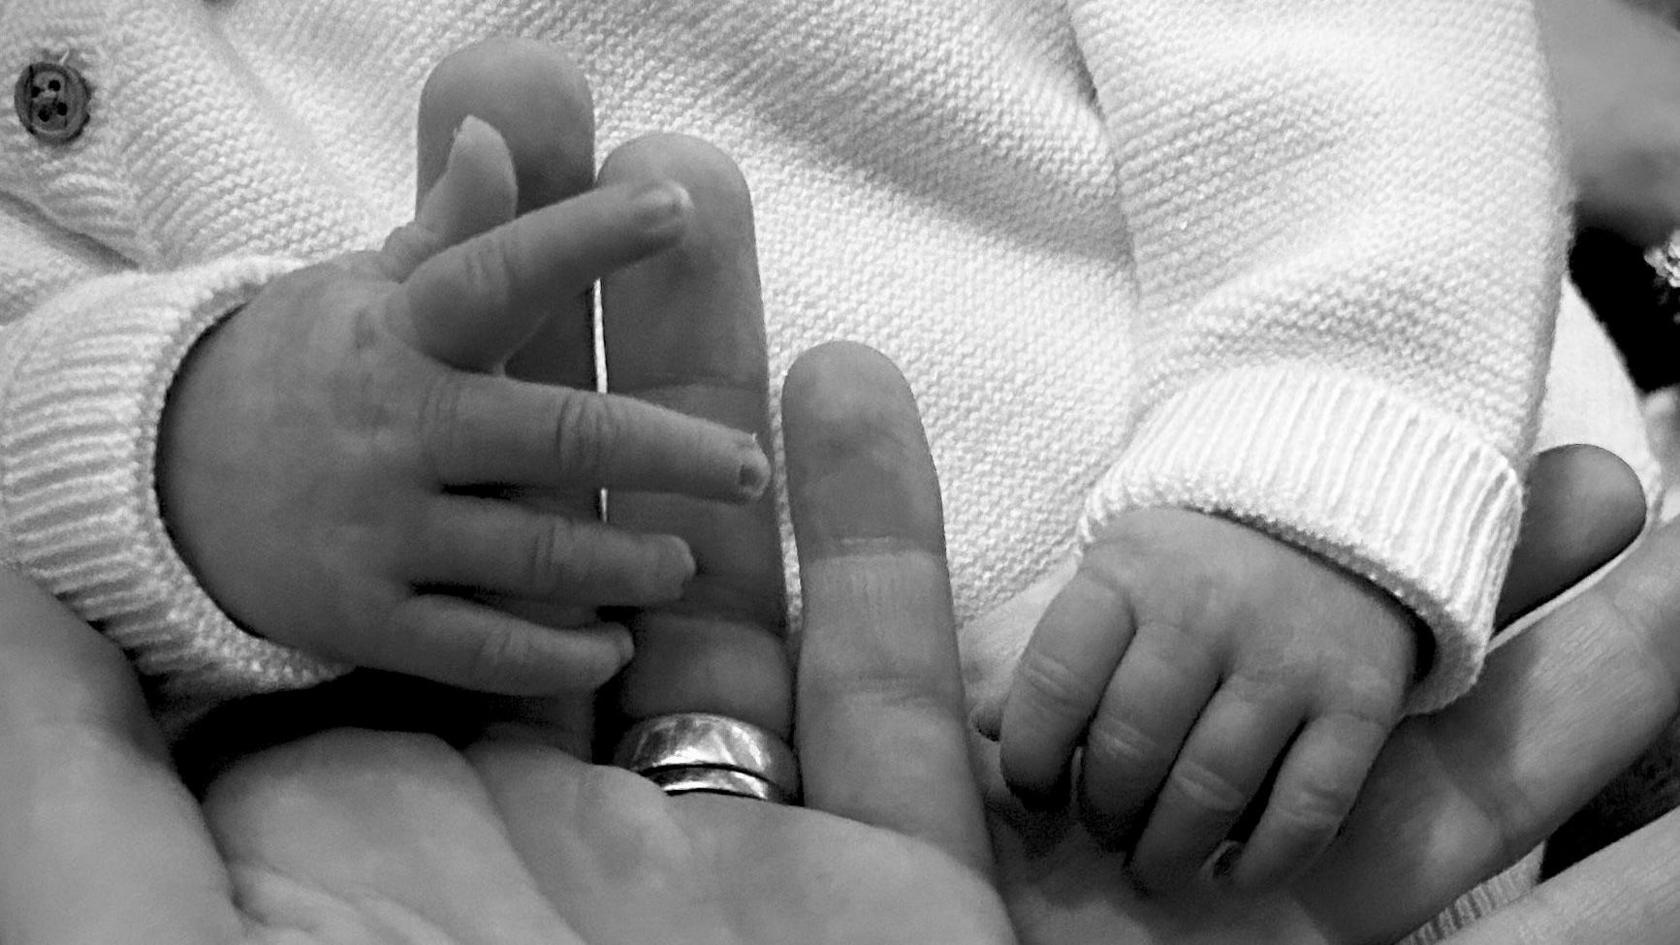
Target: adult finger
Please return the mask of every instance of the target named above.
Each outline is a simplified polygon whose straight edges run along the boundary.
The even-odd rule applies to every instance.
[[[1308,906],[1352,941],[1405,933],[1470,886],[1527,852],[1663,731],[1680,705],[1680,555],[1680,528],[1664,527],[1601,580],[1494,653],[1472,693],[1439,715],[1410,719],[1389,739],[1339,840],[1297,887]],[[1385,902],[1392,908],[1371,909],[1357,903]]]
[[[989,874],[992,856],[969,754],[964,702],[952,612],[937,479],[911,392],[892,364],[869,348],[836,342],[807,352],[791,369],[784,384],[783,411],[791,508],[800,561],[804,627],[799,661],[798,738],[806,805],[926,840],[978,871]]]
[[[519,202],[516,210],[522,214],[581,193],[591,187],[594,169],[593,103],[587,79],[563,49],[548,43],[519,37],[498,37],[478,41],[442,59],[429,75],[421,93],[417,125],[417,206],[443,174],[456,130],[470,115],[496,129],[504,138],[515,168]]]
[[[449,137],[469,114],[495,127],[505,139],[513,160],[518,190],[517,212],[523,214],[582,193],[592,185],[595,172],[593,106],[588,82],[580,69],[561,48],[541,41],[514,37],[500,37],[482,40],[446,57],[431,73],[421,96],[418,127],[418,194],[425,195],[444,167]],[[507,366],[512,376],[587,389],[595,387],[596,369],[592,305],[587,291],[547,299],[545,316]]]
[[[611,154],[599,174],[602,186],[634,187],[651,180],[674,180],[688,191],[694,207],[684,238],[670,249],[602,279],[603,328],[610,390],[742,430],[769,442],[768,371],[748,187],[730,158],[701,141],[661,134],[634,141]],[[681,602],[639,613],[631,622],[638,650],[622,681],[620,706],[631,720],[684,710],[713,712],[745,720],[787,737],[792,723],[790,667],[784,640],[785,609],[782,588],[782,554],[772,489],[757,501],[731,507],[668,495],[614,493],[609,496],[608,520],[629,529],[671,531],[689,542],[698,570]]]
[[[652,181],[633,186],[604,187],[530,213],[465,242],[446,249],[422,263],[395,293],[393,313],[420,340],[420,350],[454,367],[480,371],[497,368],[531,337],[548,315],[552,299],[577,295],[605,274],[675,243],[686,228],[691,209],[687,191],[669,181]]]
[[[678,493],[701,498],[746,501],[759,497],[770,483],[770,465],[755,437],[728,426],[625,396],[587,392],[487,375],[457,374],[435,390],[420,433],[434,477],[447,487],[509,485],[590,490],[605,488]]]
[[[115,647],[53,598],[13,571],[0,569],[0,850],[0,939],[9,942],[93,942],[146,941],[204,943],[235,941],[243,931],[227,894],[228,878],[194,801],[174,774],[131,669]]]
[[[1549,449],[1537,457],[1527,477],[1528,499],[1516,547],[1496,611],[1495,624],[1502,627],[1563,591],[1613,559],[1633,542],[1644,527],[1646,514],[1645,497],[1635,472],[1615,454],[1592,445],[1572,445]]]

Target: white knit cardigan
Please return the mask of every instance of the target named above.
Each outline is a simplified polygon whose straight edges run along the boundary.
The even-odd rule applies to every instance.
[[[602,150],[645,131],[691,131],[731,152],[754,187],[774,375],[811,343],[840,336],[872,344],[900,363],[919,395],[944,486],[959,619],[1007,599],[1074,546],[1082,508],[1086,527],[1131,506],[1174,505],[1229,514],[1326,555],[1386,587],[1425,618],[1436,636],[1435,664],[1410,701],[1414,711],[1446,704],[1472,683],[1488,644],[1491,607],[1520,516],[1522,470],[1533,448],[1559,286],[1565,198],[1535,29],[1523,0],[1245,0],[707,0],[703,3],[587,0],[0,0],[0,63],[67,60],[94,86],[90,123],[72,144],[43,144],[10,120],[0,128],[0,554],[106,628],[171,695],[208,699],[304,684],[335,669],[242,633],[201,590],[167,538],[153,486],[154,447],[169,382],[193,340],[281,271],[377,242],[411,213],[416,93],[433,62],[471,40],[498,33],[547,37],[571,48],[595,86]],[[1576,383],[1555,413],[1566,438],[1608,443],[1647,472],[1632,398],[1607,346],[1577,306],[1558,357]]]

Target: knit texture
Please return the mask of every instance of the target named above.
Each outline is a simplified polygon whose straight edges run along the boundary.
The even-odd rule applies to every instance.
[[[900,365],[917,392],[942,478],[957,616],[962,622],[1004,601],[1073,548],[1082,507],[1088,535],[1124,509],[1165,503],[1229,514],[1328,556],[1386,587],[1430,621],[1438,657],[1412,707],[1444,704],[1472,681],[1486,646],[1491,601],[1520,515],[1518,482],[1532,447],[1562,258],[1561,178],[1533,25],[1524,0],[1259,0],[1233,5],[1161,0],[908,0],[868,4],[797,0],[554,3],[531,0],[15,0],[0,6],[0,54],[17,69],[35,58],[67,59],[95,88],[88,130],[68,146],[43,146],[10,121],[0,128],[0,490],[0,550],[119,639],[181,699],[300,685],[334,669],[243,637],[180,565],[159,519],[150,466],[168,382],[191,340],[285,266],[373,246],[412,212],[414,105],[431,64],[474,39],[497,34],[537,35],[570,48],[595,89],[600,153],[644,131],[692,132],[731,152],[754,187],[773,377],[811,344],[841,336],[876,346]],[[1640,446],[1585,411],[1572,428],[1637,453]],[[1633,403],[1626,385],[1601,376],[1592,405]]]
[[[63,438],[8,461],[19,482],[123,454],[128,471],[75,481],[124,514],[110,542],[135,548],[162,534],[143,465],[172,366],[219,291],[193,266],[280,254],[306,261],[373,245],[410,212],[414,103],[429,65],[474,38],[503,32],[551,37],[573,48],[595,87],[602,149],[648,130],[694,131],[732,152],[755,187],[774,376],[810,344],[840,335],[874,345],[899,362],[918,392],[945,487],[959,620],[997,605],[1072,546],[1082,505],[1088,534],[1128,507],[1174,505],[1227,514],[1319,552],[1380,583],[1423,616],[1436,634],[1436,662],[1411,707],[1443,705],[1471,683],[1485,649],[1492,602],[1520,514],[1520,474],[1531,450],[1561,260],[1560,177],[1533,26],[1523,3],[1260,2],[1214,9],[1163,1],[825,4],[801,0],[730,0],[702,5],[309,2],[147,3],[134,0],[21,0],[5,8],[0,44],[10,62],[67,58],[95,87],[89,130],[70,146],[43,146],[10,123],[0,133],[8,370],[1,422],[14,429],[66,379],[52,366],[75,351],[89,395],[58,408]],[[99,587],[175,616],[215,612],[199,588],[172,569],[111,570],[108,557],[57,550],[53,565],[19,561],[72,601]],[[135,609],[93,613],[121,639],[146,650],[149,671],[193,674],[207,651],[172,644]],[[15,554],[78,522],[83,500],[27,509],[9,495],[5,539]],[[128,447],[95,453],[72,433],[108,394],[151,404],[101,419]],[[265,689],[296,670],[243,661],[248,686]],[[61,291],[117,271],[129,273],[122,293]],[[193,619],[176,624],[175,634],[234,639]]]

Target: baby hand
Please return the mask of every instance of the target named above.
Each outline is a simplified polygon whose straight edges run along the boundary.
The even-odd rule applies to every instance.
[[[160,495],[175,544],[213,599],[248,631],[326,658],[504,694],[543,694],[598,687],[628,660],[631,640],[622,626],[598,625],[555,630],[516,615],[547,604],[593,606],[650,604],[677,599],[695,566],[686,544],[675,536],[632,533],[582,515],[501,497],[546,490],[593,496],[601,488],[659,491],[736,501],[754,498],[769,480],[769,465],[753,436],[635,400],[507,378],[499,368],[552,311],[606,273],[674,244],[688,224],[688,195],[673,183],[601,188],[516,218],[513,165],[500,136],[486,123],[469,121],[458,136],[447,170],[413,224],[398,231],[382,251],[339,258],[278,279],[196,345],[169,395],[159,449]]]
[[[1001,761],[1008,784],[1026,799],[1058,804],[1066,795],[1074,749],[1084,743],[1076,790],[1080,818],[1100,843],[1132,849],[1129,871],[1143,889],[1164,892],[1188,885],[1218,852],[1213,872],[1239,890],[1276,885],[1300,870],[1332,840],[1399,714],[1415,665],[1418,631],[1408,610],[1377,587],[1314,555],[1231,521],[1191,511],[1151,508],[1124,513],[1086,551],[1076,575],[1048,607],[1023,655],[1001,718]],[[1254,825],[1246,840],[1232,833],[1242,824]]]

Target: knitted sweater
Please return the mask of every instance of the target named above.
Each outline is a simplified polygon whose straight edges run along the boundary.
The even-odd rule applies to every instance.
[[[595,87],[602,150],[644,131],[692,131],[731,152],[755,188],[773,375],[811,343],[842,336],[874,345],[900,364],[918,393],[944,485],[959,620],[1004,601],[1075,545],[1081,510],[1087,527],[1129,507],[1167,504],[1229,514],[1319,552],[1378,582],[1423,616],[1435,635],[1435,662],[1410,703],[1420,711],[1448,703],[1472,682],[1488,645],[1491,607],[1520,515],[1521,476],[1534,442],[1561,271],[1564,197],[1535,31],[1523,0],[1254,0],[1236,5],[1157,0],[711,0],[702,4],[498,0],[12,0],[0,4],[0,56],[16,70],[37,59],[67,60],[94,88],[88,128],[70,144],[43,143],[7,121],[0,143],[0,559],[26,570],[107,630],[170,695],[210,698],[304,684],[336,669],[242,633],[197,586],[163,529],[152,479],[158,424],[169,382],[194,339],[283,270],[377,242],[411,214],[415,102],[430,65],[476,37],[508,32],[550,38],[573,49]],[[1553,412],[1577,417],[1575,438],[1606,441],[1646,471],[1632,398],[1595,328],[1556,355],[1582,381]]]

